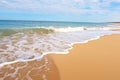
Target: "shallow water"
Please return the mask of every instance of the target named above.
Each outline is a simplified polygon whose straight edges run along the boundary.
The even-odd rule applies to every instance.
[[[60,78],[58,70],[56,66],[52,60],[52,59],[46,56],[41,59],[39,59],[27,62],[28,61],[24,62],[18,62],[13,64],[5,65],[4,67],[0,68],[0,80],[60,80]]]

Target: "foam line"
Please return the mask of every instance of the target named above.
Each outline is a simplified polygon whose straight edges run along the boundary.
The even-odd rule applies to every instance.
[[[62,51],[58,51],[57,53],[57,51],[53,51],[49,52],[50,51],[46,52],[42,53],[44,54],[39,55],[36,57],[32,59],[22,59],[22,58],[14,60],[15,61],[5,62],[1,63],[0,66],[1,67],[3,67],[5,65],[12,64],[17,62],[21,62],[32,61],[38,59],[40,59],[44,56],[48,54],[68,54],[70,52],[68,51],[72,49],[74,44],[81,44],[86,43],[90,41],[99,39],[101,36],[115,34],[120,34],[119,30],[118,32],[112,32],[105,34],[107,33],[103,34],[102,34],[93,38],[88,39],[80,42],[81,41],[77,42],[73,42],[67,45],[69,45],[69,48],[66,49]],[[38,45],[38,47],[39,47],[39,46]],[[27,53],[26,54],[27,56]]]

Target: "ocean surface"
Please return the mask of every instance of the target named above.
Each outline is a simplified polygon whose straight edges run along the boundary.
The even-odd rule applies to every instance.
[[[81,22],[64,22],[46,21],[28,21],[10,20],[0,20],[0,67],[1,67],[6,64],[11,64],[16,62],[25,61],[31,61],[33,60],[42,58],[44,55],[52,53],[53,54],[67,54],[70,49],[71,49],[73,44],[78,43],[85,43],[91,40],[97,39],[101,36],[115,34],[120,34],[120,31],[116,29],[120,29],[120,26],[116,25],[118,24],[110,23],[99,23]]]

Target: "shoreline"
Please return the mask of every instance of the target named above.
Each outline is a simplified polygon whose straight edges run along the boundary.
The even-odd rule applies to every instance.
[[[0,78],[4,78],[5,80],[9,80],[17,78],[24,79],[24,78],[27,79],[31,78],[34,80],[44,79],[51,80],[75,80],[73,79],[80,80],[114,80],[111,76],[115,75],[119,75],[120,71],[119,67],[120,67],[120,65],[119,65],[120,61],[119,57],[120,49],[118,49],[120,46],[120,42],[119,44],[120,38],[120,34],[114,34],[110,35],[106,35],[101,37],[97,39],[91,40],[86,43],[80,44],[82,43],[73,44],[72,48],[70,49],[68,54],[47,54],[41,59],[30,61],[23,62],[19,62],[11,64],[5,65],[1,68],[0,69],[1,73],[0,74]],[[111,69],[109,66],[116,65],[115,63],[118,63],[117,69],[117,70],[108,70]],[[118,59],[116,62],[112,60],[113,55],[115,59],[116,58]],[[107,57],[109,54],[109,52],[112,56],[110,59]],[[115,53],[113,54],[110,52],[114,52],[116,51],[117,51],[117,55],[116,57]],[[40,68],[44,63],[47,65],[42,67],[44,68]],[[118,73],[119,74],[115,74],[115,71]],[[4,75],[4,74],[8,74],[9,76]],[[16,74],[16,76],[13,76],[13,74]],[[120,78],[116,79],[115,80],[119,80]],[[103,62],[104,60],[108,60],[104,62]],[[111,73],[111,74],[108,74],[108,72]],[[106,73],[107,75],[107,79],[106,77]],[[108,61],[110,60],[111,62]],[[17,69],[17,74],[16,72]],[[40,75],[35,75],[38,74]],[[110,78],[108,79],[109,76]],[[47,63],[46,61],[47,59]],[[106,67],[107,65],[107,69]],[[24,72],[24,76],[23,74]],[[112,74],[113,72],[114,74]],[[111,51],[112,50],[114,51]],[[89,52],[86,52],[87,51]],[[97,52],[94,52],[95,51]],[[99,55],[96,55],[97,54]],[[112,65],[111,63],[112,62]],[[104,72],[105,71],[107,72]],[[104,77],[101,77],[102,76]]]
[[[57,55],[64,54],[69,54],[71,52],[68,52],[74,48],[74,45],[84,44],[88,44],[87,43],[92,41],[97,40],[104,36],[109,36],[114,34],[107,34],[106,35],[98,36],[95,38],[91,38],[93,39],[86,40],[82,42],[75,42],[70,44],[70,48],[66,50],[64,51],[66,52],[49,52],[45,53],[39,57],[33,59],[23,60],[17,60],[3,63],[0,64],[0,68],[1,68],[6,65],[9,65],[14,64],[18,62],[28,62],[36,60],[40,59],[39,60],[43,58],[45,56],[51,54],[59,54]],[[115,35],[119,35],[117,34],[115,34]]]
[[[120,64],[120,58],[119,60],[120,54],[120,48],[119,50],[120,45],[119,40],[120,42],[120,35],[118,34],[112,34],[114,35],[109,35],[101,37],[100,39],[89,41],[88,43],[82,44],[77,44],[73,45],[73,49],[70,50],[69,54],[65,55],[57,54],[48,54],[48,56],[52,57],[53,60],[58,68],[59,72],[60,72],[61,80],[74,80],[72,79],[79,80],[120,80],[120,76],[119,78],[120,72],[120,68],[119,70]]]

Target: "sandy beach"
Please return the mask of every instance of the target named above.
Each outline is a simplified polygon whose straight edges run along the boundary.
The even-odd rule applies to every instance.
[[[0,0],[0,80],[120,80],[120,16],[119,18],[120,12],[120,0]]]
[[[99,39],[91,41],[87,42],[89,43],[77,44],[73,46],[73,47],[68,54],[49,54],[43,57],[43,59],[36,60],[28,62],[20,62],[8,65],[6,65],[1,68],[0,69],[0,80],[120,80],[120,42],[119,44],[120,39],[120,35],[111,35],[107,36],[104,36]]]
[[[70,50],[70,53],[65,55],[60,55],[56,54],[48,55],[53,58],[53,60],[58,68],[60,74],[61,80],[120,80],[120,35],[111,35],[109,36],[104,36],[97,40],[94,40],[89,42],[85,44],[78,44],[74,45],[72,50]]]

